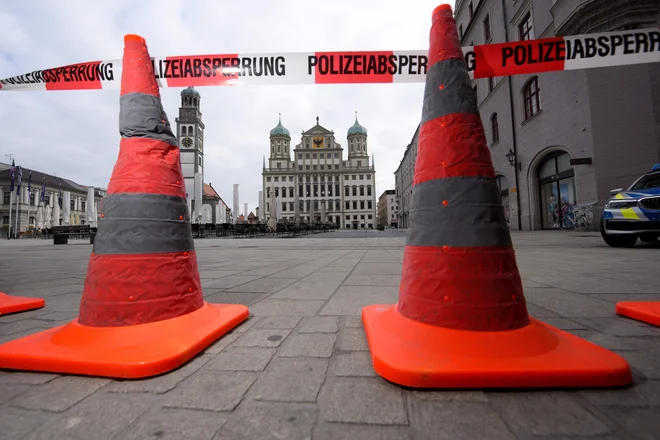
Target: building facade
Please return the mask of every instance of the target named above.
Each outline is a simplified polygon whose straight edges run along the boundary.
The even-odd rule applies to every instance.
[[[410,214],[410,210],[412,199],[412,193],[415,163],[417,154],[418,139],[420,126],[418,126],[411,141],[407,146],[399,166],[395,172],[395,195],[397,207],[398,229],[407,229],[409,225]]]
[[[592,206],[595,230],[611,189],[628,186],[660,160],[660,64],[648,64],[521,75],[473,80],[473,84],[502,199],[511,229],[536,230],[554,228],[553,207],[561,215],[562,210],[578,204]],[[467,46],[652,27],[660,25],[660,3],[655,0],[456,0],[455,17],[462,45]],[[403,217],[408,209],[405,171],[402,160],[401,207]]]
[[[398,227],[398,206],[396,194],[396,190],[385,190],[380,196],[378,200],[378,226],[387,226]]]
[[[181,92],[181,104],[178,117],[175,119],[178,144],[181,152],[180,156],[183,175],[190,208],[192,212],[198,212],[199,204],[203,204],[204,193],[203,188],[204,160],[204,131],[205,127],[200,109],[201,96],[194,88],[188,87]],[[190,220],[197,222],[194,214]],[[196,185],[196,175],[198,176]]]
[[[318,116],[315,126],[302,133],[301,142],[291,149],[291,135],[281,122],[270,132],[270,152],[267,165],[263,166],[263,198],[260,203],[265,221],[274,216],[279,221],[296,222],[301,220],[308,223],[325,222],[335,223],[339,228],[356,229],[374,229],[376,225],[376,204],[375,167],[368,153],[366,128],[359,124],[356,116],[355,124],[347,130],[348,155],[344,160],[344,148],[336,142],[334,132],[320,125]]]
[[[6,238],[9,230],[16,230],[21,235],[30,230],[39,229],[38,214],[38,207],[42,208],[42,224],[50,217],[49,225],[42,226],[55,226],[67,224],[78,225],[87,223],[87,203],[88,187],[76,183],[70,180],[22,167],[22,180],[18,202],[18,224],[16,220],[17,182],[15,177],[14,190],[10,195],[10,171],[11,165],[0,163],[0,238]],[[94,201],[97,215],[102,212],[102,204],[105,194],[105,189],[94,188]],[[64,195],[69,192],[69,217],[65,221]],[[59,204],[59,213],[54,208],[59,199],[60,187],[63,196]],[[45,181],[45,188],[44,202],[40,201],[41,191]],[[28,180],[31,171],[32,177],[30,192],[28,190]],[[10,204],[11,206],[11,226],[10,223]]]

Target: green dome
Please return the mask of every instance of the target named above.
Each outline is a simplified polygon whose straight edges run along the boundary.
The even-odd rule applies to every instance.
[[[200,95],[198,91],[191,87],[188,87],[182,91],[181,94],[182,96],[186,95],[190,95],[199,97]]]
[[[270,131],[270,136],[282,135],[285,136],[290,137],[290,135],[289,130],[284,127],[281,122],[281,115],[277,126]]]
[[[367,131],[365,127],[361,126],[358,122],[357,117],[357,113],[356,115],[356,119],[354,125],[349,128],[348,131],[347,136],[356,135],[367,135]]]

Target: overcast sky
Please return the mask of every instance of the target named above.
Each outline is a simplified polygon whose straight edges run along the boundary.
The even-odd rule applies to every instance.
[[[439,1],[417,0],[413,2],[364,0],[294,0],[234,2],[215,0],[195,0],[83,2],[59,0],[55,2],[25,0],[0,10],[0,79],[36,70],[87,61],[122,59],[124,34],[137,33],[146,39],[151,56],[207,54],[301,52],[355,50],[427,50],[431,15]],[[246,201],[254,211],[261,186],[262,156],[268,153],[269,131],[277,125],[278,113],[282,113],[283,124],[292,134],[292,146],[300,142],[300,133],[312,127],[318,115],[321,125],[335,131],[336,141],[346,148],[346,132],[353,123],[357,110],[360,123],[368,129],[368,152],[375,155],[377,196],[385,190],[394,188],[394,172],[420,120],[424,84],[199,87],[205,132],[205,183],[211,183],[228,205],[232,208],[232,184],[240,184],[240,211]],[[18,165],[68,178],[84,185],[107,187],[119,147],[118,118],[119,90],[111,89],[90,91],[0,92],[0,118],[3,136],[0,145],[0,161],[9,162],[7,154],[13,154]],[[161,88],[161,94],[168,117],[173,125],[178,112],[181,88]]]

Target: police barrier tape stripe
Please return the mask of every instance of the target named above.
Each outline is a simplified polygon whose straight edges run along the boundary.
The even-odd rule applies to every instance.
[[[151,58],[159,87],[259,85],[380,83],[424,83],[428,64],[428,50],[411,51],[369,51],[261,54],[241,54],[199,55]],[[473,79],[591,68],[640,64],[660,62],[660,31],[656,28],[633,30],[465,47],[463,51],[470,75]],[[78,90],[119,88],[121,76],[121,60],[112,60],[81,63],[33,72],[0,80],[0,90]]]

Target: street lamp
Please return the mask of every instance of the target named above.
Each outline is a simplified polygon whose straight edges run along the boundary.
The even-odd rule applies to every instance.
[[[520,172],[522,170],[521,163],[522,162],[516,162],[516,156],[510,147],[509,151],[506,156],[511,166],[517,167]]]

